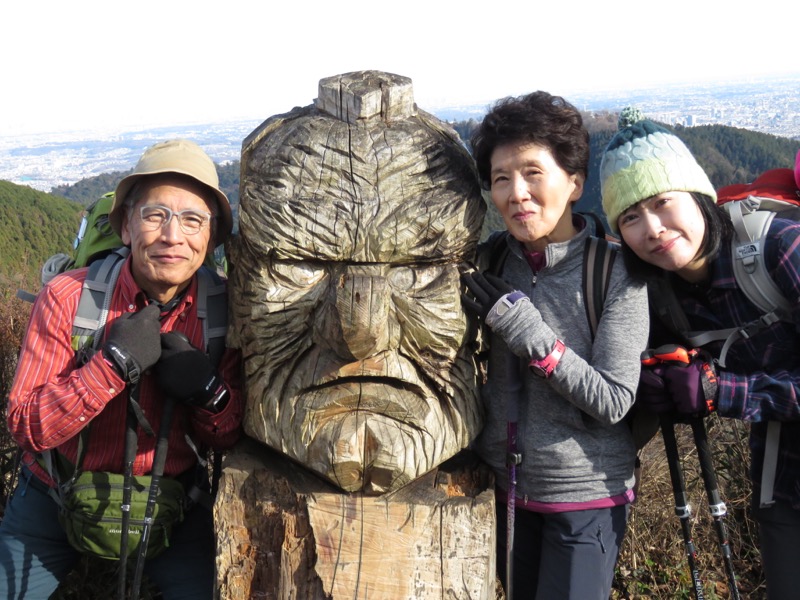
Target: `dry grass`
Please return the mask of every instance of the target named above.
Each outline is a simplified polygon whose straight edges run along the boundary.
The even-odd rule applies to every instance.
[[[680,522],[674,511],[675,503],[663,442],[659,433],[643,450],[640,495],[632,509],[628,530],[619,562],[612,599],[656,599],[671,600],[694,597]],[[751,600],[760,600],[766,597],[763,574],[757,544],[756,523],[749,517],[750,489],[748,475],[749,453],[747,442],[747,424],[713,416],[706,420],[721,496],[728,509],[728,515],[724,518],[740,595]],[[696,549],[698,568],[704,587],[704,596],[710,600],[730,597],[729,586],[716,528],[708,509],[708,501],[701,476],[693,439],[689,425],[675,425],[689,501],[692,511],[692,535]]]

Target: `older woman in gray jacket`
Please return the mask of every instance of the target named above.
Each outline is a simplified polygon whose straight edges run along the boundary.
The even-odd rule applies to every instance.
[[[593,334],[587,315],[583,272],[584,254],[591,228],[572,208],[581,195],[588,170],[589,137],[578,111],[562,98],[538,91],[524,97],[503,99],[493,107],[471,139],[481,181],[504,220],[508,232],[501,241],[483,245],[477,261],[484,271],[468,271],[462,276],[471,293],[464,298],[465,307],[479,315],[491,331],[488,379],[482,390],[487,422],[475,445],[483,458],[495,471],[498,484],[498,571],[506,587],[517,599],[608,599],[627,519],[628,505],[633,501],[635,446],[625,417],[634,402],[640,367],[640,354],[646,348],[649,323],[645,287],[630,278],[621,260],[614,261],[606,296]],[[494,276],[484,268],[501,250],[506,257]],[[513,559],[506,565],[506,533],[514,531]]]

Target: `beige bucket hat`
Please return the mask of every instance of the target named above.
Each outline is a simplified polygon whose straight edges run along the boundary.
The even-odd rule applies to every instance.
[[[174,173],[186,175],[211,189],[218,199],[218,218],[215,245],[220,245],[226,241],[232,230],[232,214],[228,198],[219,188],[219,178],[215,165],[209,156],[195,143],[187,140],[175,139],[155,144],[146,150],[139,160],[133,172],[121,180],[116,188],[114,202],[109,215],[109,222],[114,231],[119,235],[121,231],[122,221],[122,209],[126,196],[134,184],[143,177],[164,173]]]

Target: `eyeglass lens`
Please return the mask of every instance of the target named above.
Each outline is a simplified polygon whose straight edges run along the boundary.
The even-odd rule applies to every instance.
[[[140,216],[145,230],[152,231],[162,228],[170,223],[173,216],[177,218],[181,229],[185,234],[190,235],[196,234],[204,228],[209,223],[212,216],[210,213],[188,209],[176,212],[167,207],[158,205],[149,205],[140,207]]]

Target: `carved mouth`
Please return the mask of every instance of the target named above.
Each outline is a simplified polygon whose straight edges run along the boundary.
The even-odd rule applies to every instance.
[[[307,424],[316,423],[310,429],[317,429],[330,420],[361,413],[380,415],[411,427],[421,428],[431,409],[431,404],[439,402],[435,399],[427,400],[424,391],[417,386],[396,380],[361,378],[347,378],[337,380],[311,389],[302,394],[302,398],[299,404],[305,413],[304,420]]]
[[[448,435],[442,425],[444,416],[435,414],[436,399],[429,400],[406,387],[366,380],[348,380],[318,388],[302,396],[298,411],[302,416],[302,437],[305,446],[306,458],[303,462],[346,491],[379,494],[400,487],[419,474],[428,470],[439,458]]]

